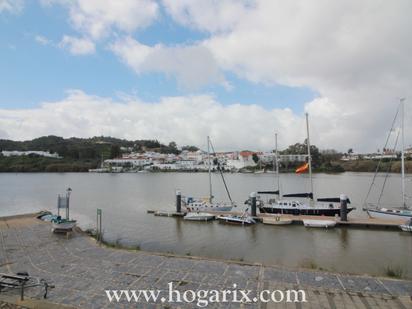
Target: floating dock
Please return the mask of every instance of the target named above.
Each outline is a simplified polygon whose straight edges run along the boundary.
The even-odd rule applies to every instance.
[[[382,229],[395,230],[399,231],[399,225],[404,224],[404,220],[386,220],[374,218],[348,218],[348,221],[341,221],[339,217],[336,220],[337,224],[335,225],[338,227],[365,228]],[[303,224],[303,220],[335,220],[335,217],[321,216],[296,215],[276,214],[271,214],[259,213],[254,219],[259,222],[262,222],[264,217],[274,218],[277,216],[283,219],[291,219],[293,224]],[[149,210],[148,209],[147,213],[151,213],[156,216],[175,217],[183,217],[185,214],[185,212],[181,212],[162,210],[163,211]],[[216,215],[242,215],[244,212],[234,211],[207,211],[208,213]]]

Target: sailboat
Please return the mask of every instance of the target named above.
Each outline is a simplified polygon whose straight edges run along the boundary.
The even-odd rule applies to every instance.
[[[370,217],[374,218],[378,218],[388,220],[404,220],[405,222],[412,219],[412,210],[406,206],[405,183],[405,175],[404,134],[404,98],[401,98],[398,110],[393,121],[392,127],[390,131],[391,132],[396,119],[400,108],[401,114],[401,127],[400,129],[402,146],[401,153],[401,187],[402,203],[401,207],[395,208],[382,207],[380,204],[380,197],[375,208],[371,208],[367,207],[363,209],[367,212]],[[365,205],[371,191],[381,161],[379,161],[375,174],[365,200]],[[384,185],[380,194],[382,195]],[[385,180],[384,184],[385,185],[386,181]],[[389,140],[389,136],[387,140]]]
[[[207,139],[208,159],[209,188],[209,198],[182,197],[182,201],[183,205],[187,210],[189,212],[196,212],[219,211],[230,211],[234,207],[236,207],[235,203],[233,202],[222,171],[219,167],[219,171],[229,199],[231,203],[219,202],[214,202],[213,200],[214,198],[212,190],[211,171],[211,163],[212,165],[210,154],[211,147],[214,152],[213,146],[208,135]]]
[[[311,192],[305,193],[284,194],[283,197],[280,191],[279,174],[279,170],[277,148],[277,134],[276,137],[276,171],[278,182],[278,190],[274,191],[258,191],[258,194],[267,194],[278,195],[280,199],[270,199],[269,204],[260,206],[259,208],[262,213],[281,214],[303,215],[320,216],[333,216],[340,215],[340,198],[319,198],[316,203],[314,202],[311,157],[310,147],[309,128],[308,115],[306,112],[307,143],[308,161],[305,165],[305,169],[307,168],[309,172],[310,183],[311,187]],[[309,198],[309,205],[298,200],[293,199],[284,199],[285,197],[294,198]],[[348,207],[347,210],[348,213],[354,209],[353,207]],[[350,203],[349,198],[346,203]]]

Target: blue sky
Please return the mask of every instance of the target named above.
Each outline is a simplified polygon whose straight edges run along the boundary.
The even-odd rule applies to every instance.
[[[278,132],[280,147],[303,141],[305,134],[305,112],[309,113],[313,143],[321,148],[349,149],[377,149],[386,133],[387,126],[401,96],[411,99],[412,72],[410,35],[412,2],[406,0],[393,2],[349,0],[345,1],[255,0],[103,0],[0,0],[0,138],[22,140],[52,134],[67,137],[105,135],[131,139],[157,139],[166,143],[173,140],[180,144],[201,145],[210,134],[219,149],[269,149],[273,146],[274,132]],[[412,115],[412,105],[406,104],[406,118]],[[411,118],[405,120],[405,125],[412,124]]]
[[[33,108],[44,102],[52,102],[61,100],[68,89],[79,89],[89,94],[115,98],[120,94],[134,95],[147,102],[156,102],[162,97],[207,94],[213,96],[218,101],[225,105],[236,103],[260,105],[267,109],[288,107],[298,113],[302,112],[304,103],[310,101],[317,96],[316,92],[306,87],[291,87],[283,85],[251,82],[241,78],[230,72],[223,71],[224,76],[231,86],[230,90],[218,84],[203,85],[201,88],[188,90],[180,88],[174,77],[160,72],[148,72],[136,73],[107,48],[107,44],[114,38],[107,38],[96,41],[96,53],[84,55],[74,55],[57,46],[63,35],[70,35],[74,36],[78,34],[68,19],[68,11],[64,6],[54,5],[45,7],[34,1],[27,1],[23,10],[18,13],[0,12],[0,108],[7,109]],[[183,26],[177,23],[160,7],[158,18],[145,29],[138,29],[131,34],[133,38],[146,45],[162,44],[166,46],[194,44],[209,37],[209,33]],[[44,46],[35,40],[36,36],[47,38],[50,42]]]

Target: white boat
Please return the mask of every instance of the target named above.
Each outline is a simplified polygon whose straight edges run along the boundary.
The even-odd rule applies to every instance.
[[[402,220],[406,222],[410,219],[412,218],[412,211],[407,209],[390,209],[382,207],[383,208],[373,209],[366,209],[367,212],[370,217],[388,220]]]
[[[309,227],[326,228],[331,228],[335,227],[336,223],[336,221],[330,220],[324,220],[308,219],[304,219],[303,222],[305,227]]]
[[[225,203],[221,202],[214,202],[213,199],[214,199],[212,191],[211,170],[211,164],[212,164],[210,156],[210,146],[214,152],[213,146],[211,143],[209,136],[207,137],[208,159],[208,163],[209,185],[209,197],[207,198],[182,197],[182,204],[188,212],[196,212],[219,211],[230,211],[234,207],[236,207],[235,203],[232,201],[222,170],[218,168],[230,202]]]
[[[54,232],[56,230],[61,231],[71,231],[76,225],[77,221],[75,220],[69,220],[58,218],[57,219],[53,219],[51,223],[52,223],[52,228]]]
[[[233,204],[229,203],[222,203],[214,202],[210,203],[208,198],[204,198],[182,197],[182,205],[186,208],[188,212],[195,212],[216,211],[228,211],[232,210],[233,206]]]
[[[402,145],[401,154],[401,191],[402,203],[401,207],[396,208],[388,207],[382,207],[380,203],[380,197],[376,207],[374,208],[366,207],[362,210],[365,210],[371,218],[377,218],[387,220],[394,220],[407,221],[412,219],[412,210],[406,206],[405,183],[405,168],[404,125],[404,98],[401,98],[399,106],[393,124],[395,123],[397,117],[399,112],[401,112],[401,120],[400,129]],[[364,202],[365,206],[370,193],[375,181],[376,173],[372,181]],[[385,186],[386,181],[384,181],[384,184],[381,190],[380,195],[381,197]],[[394,131],[395,128],[392,126],[389,134]],[[396,139],[398,139],[399,133]],[[388,135],[387,142],[389,139]]]
[[[215,219],[215,215],[207,213],[201,212],[189,212],[184,216],[184,220],[197,221],[208,221],[213,220]]]
[[[248,216],[243,216],[229,215],[225,215],[223,216],[219,216],[216,218],[220,221],[219,222],[230,224],[241,225],[251,225],[256,223],[256,222],[252,217]]]
[[[274,216],[272,217],[263,217],[262,222],[264,223],[262,224],[277,225],[287,225],[292,224],[293,219],[286,218],[279,216]]]

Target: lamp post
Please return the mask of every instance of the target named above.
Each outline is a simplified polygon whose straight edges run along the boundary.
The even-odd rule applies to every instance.
[[[70,197],[72,190],[69,186],[66,190],[66,219],[69,220],[69,205]]]

